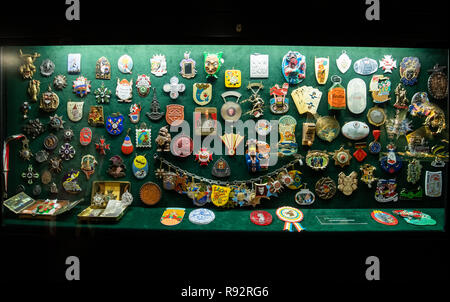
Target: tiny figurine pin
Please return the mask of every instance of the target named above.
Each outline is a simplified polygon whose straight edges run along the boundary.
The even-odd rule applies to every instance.
[[[27,90],[28,94],[33,102],[37,102],[37,99],[40,92],[40,82],[39,80],[31,79],[29,82],[29,84]]]
[[[171,136],[169,131],[168,126],[166,126],[159,129],[158,135],[155,140],[157,147],[156,151],[159,152],[170,152],[170,150]]]
[[[23,115],[23,119],[27,119],[28,117],[28,113],[31,108],[31,105],[27,102],[23,102],[21,106],[20,105],[20,109]]]

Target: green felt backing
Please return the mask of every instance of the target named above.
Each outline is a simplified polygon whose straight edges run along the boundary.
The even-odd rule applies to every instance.
[[[62,175],[54,175],[54,180],[59,186],[58,198],[74,200],[84,196],[83,208],[89,206],[92,181],[113,179],[106,173],[110,156],[118,154],[123,157],[128,170],[125,179],[132,182],[131,191],[135,199],[129,212],[119,224],[120,227],[159,228],[159,216],[165,207],[193,207],[191,199],[171,191],[164,191],[162,200],[151,209],[142,204],[139,199],[139,189],[144,182],[151,181],[161,184],[154,174],[160,163],[154,163],[153,156],[156,148],[154,141],[159,129],[167,123],[164,118],[157,122],[150,121],[144,114],[150,109],[151,93],[145,98],[140,97],[134,87],[133,94],[133,103],[141,103],[143,108],[141,118],[152,130],[152,149],[135,149],[132,155],[124,156],[120,150],[126,131],[117,137],[110,136],[104,128],[93,128],[93,143],[86,147],[79,145],[79,130],[88,126],[87,117],[90,105],[96,105],[94,90],[101,85],[102,80],[95,79],[95,65],[98,58],[106,55],[112,66],[112,79],[102,81],[113,93],[110,104],[104,104],[104,116],[118,111],[127,116],[130,104],[118,103],[115,94],[117,78],[133,79],[133,86],[138,74],[149,74],[164,112],[167,104],[175,103],[185,105],[185,119],[192,126],[192,112],[197,105],[192,100],[192,83],[205,82],[206,73],[203,69],[203,52],[223,52],[224,63],[213,86],[213,100],[207,105],[217,108],[219,112],[223,102],[220,96],[224,91],[234,90],[240,92],[243,99],[251,95],[246,86],[249,81],[249,58],[252,53],[269,53],[269,78],[250,81],[263,83],[265,88],[260,92],[267,105],[270,99],[269,90],[274,84],[284,84],[284,79],[281,72],[281,59],[290,50],[297,50],[307,57],[306,78],[302,83],[289,88],[288,98],[293,89],[305,85],[317,87],[324,93],[318,110],[319,115],[328,115],[326,93],[331,85],[330,77],[335,74],[342,77],[342,84],[346,87],[350,79],[357,77],[363,79],[369,88],[371,76],[356,75],[352,67],[343,75],[334,63],[344,49],[353,62],[366,56],[378,60],[386,54],[391,54],[398,64],[404,56],[416,56],[420,59],[422,66],[417,85],[406,87],[409,100],[415,92],[427,91],[428,70],[436,64],[447,65],[448,49],[438,49],[343,47],[235,45],[93,45],[89,46],[44,46],[22,47],[24,53],[38,52],[42,55],[35,62],[37,69],[45,58],[50,58],[56,65],[55,73],[49,78],[43,77],[38,70],[33,77],[41,81],[41,94],[59,73],[67,76],[68,86],[62,91],[56,91],[61,101],[56,112],[76,134],[72,142],[77,152],[74,159],[63,162],[63,173],[72,168],[79,169],[81,157],[86,154],[94,154],[99,163],[93,176],[88,181],[83,174],[78,180],[84,192],[76,196],[65,194],[61,184]],[[388,208],[444,208],[445,198],[424,198],[418,201],[399,201],[395,203],[379,204],[374,200],[374,190],[359,182],[359,188],[350,197],[338,192],[332,200],[318,200],[305,211],[319,210],[324,213],[329,209],[357,209]],[[29,100],[27,93],[28,81],[22,79],[17,69],[21,62],[18,56],[19,47],[5,47],[4,54],[6,85],[6,112],[7,124],[6,131],[8,135],[21,133],[24,123],[19,108],[23,101]],[[306,115],[300,115],[292,101],[288,113],[297,119],[296,135],[300,154],[305,155],[308,149],[334,151],[343,145],[353,153],[355,149],[351,142],[341,135],[331,143],[316,138],[311,149],[301,145],[302,123],[307,120]],[[73,93],[71,85],[78,75],[67,74],[67,57],[69,53],[81,53],[81,74],[91,80],[91,94],[81,99]],[[325,171],[315,172],[305,166],[296,168],[302,172],[303,180],[312,191],[318,178],[329,176],[337,182],[337,175],[341,170],[348,174],[352,171],[359,171],[360,163],[353,159],[350,166],[344,168],[336,167],[332,161]],[[21,144],[12,142],[8,192],[12,195],[19,184],[24,184],[20,176],[29,164],[18,157]],[[225,222],[218,229],[245,229],[250,225],[247,220],[250,208],[222,210],[218,211],[216,216],[224,215]],[[211,178],[212,163],[206,167],[200,167],[192,156],[182,159],[167,154],[167,159],[175,165],[203,177]],[[243,180],[264,174],[251,174],[247,170],[243,156],[225,157],[233,171],[230,180]],[[257,208],[273,210],[282,205],[296,206],[294,199],[295,191],[285,189],[278,198],[265,199]],[[150,163],[149,175],[144,180],[137,180],[131,173],[131,163],[136,154],[145,154]],[[314,73],[314,56],[330,58],[330,69],[326,85],[317,85]],[[179,74],[179,65],[185,51],[191,51],[191,58],[197,62],[197,76],[192,79],[184,79]],[[161,88],[175,74],[187,88],[175,102]],[[161,78],[150,74],[150,58],[155,54],[164,54],[167,59],[168,73]],[[224,85],[224,70],[233,68],[242,70],[242,88],[228,90]],[[68,100],[85,102],[83,119],[76,123],[69,121],[65,104]],[[338,113],[337,118],[342,126],[346,121],[359,120],[367,123],[366,113],[373,105],[368,91],[367,108],[362,114],[355,115],[346,110]],[[134,60],[133,74],[120,74],[117,65],[118,58],[125,53],[130,55]],[[395,95],[393,91],[400,79],[398,68],[390,76],[392,82],[391,101],[384,106],[389,117],[394,114]],[[94,143],[104,136],[111,145],[111,150],[105,157],[97,154]],[[33,104],[29,115],[31,119],[38,117],[44,124],[48,124],[50,113],[39,112],[38,103]],[[369,154],[364,163],[369,163],[377,167],[376,177],[384,178],[391,177],[380,170],[379,157]],[[35,153],[43,148],[43,138],[49,134],[48,130],[30,143],[31,150]],[[396,177],[400,187],[415,188],[406,183],[406,161],[404,167]],[[429,162],[421,162],[424,167],[420,183],[424,188],[424,175],[426,170],[435,171],[441,170],[431,167]],[[134,144],[135,126],[126,117],[124,129],[132,128],[131,135]],[[38,164],[34,159],[30,162],[40,173],[47,168],[47,164]],[[266,105],[264,119],[279,119],[279,115],[272,114]],[[269,172],[289,162],[290,158],[282,158],[276,166],[269,168]],[[443,138],[448,138],[448,130],[430,142],[431,146]],[[382,126],[381,141],[384,147],[387,142],[386,131]],[[448,101],[437,101],[438,105],[447,112]],[[415,129],[419,127],[424,119],[414,118]],[[48,197],[48,186],[43,186],[42,198]],[[402,136],[396,143],[401,148],[406,142]],[[250,109],[250,103],[241,104],[244,112]],[[61,130],[57,134],[61,144],[63,139]],[[444,188],[447,182],[447,175],[444,169]],[[26,186],[26,192],[31,194],[32,186]],[[366,140],[370,142],[373,138],[371,134]],[[213,162],[220,157],[214,154]],[[218,121],[224,123],[219,113]],[[70,219],[71,223],[76,224],[75,219]],[[313,224],[312,218],[305,218]],[[251,118],[244,115],[243,120]],[[217,229],[211,225],[208,229]],[[209,203],[208,208],[215,207]]]

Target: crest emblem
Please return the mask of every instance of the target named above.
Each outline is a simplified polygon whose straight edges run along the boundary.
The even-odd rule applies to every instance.
[[[82,97],[86,96],[90,91],[90,87],[91,87],[90,81],[86,78],[82,76],[80,76],[74,81],[73,82],[73,91],[77,96]]]
[[[392,58],[392,55],[384,55],[383,59],[379,61],[379,66],[384,72],[385,73],[392,73],[393,68],[397,68],[397,61]]]
[[[74,102],[68,101],[67,104],[67,111],[69,119],[73,122],[77,122],[81,120],[83,115],[83,108],[84,102]]]
[[[166,106],[166,120],[169,125],[175,125],[173,126],[180,124],[184,119],[184,106],[182,105],[175,104],[171,104]]]
[[[413,85],[417,82],[420,71],[421,65],[419,59],[416,57],[404,57],[401,62],[399,72],[400,72],[401,82],[405,85]]]
[[[151,73],[158,77],[162,76],[167,73],[167,66],[166,59],[164,55],[158,54],[160,55],[155,55],[150,59],[151,69]]]
[[[96,79],[108,79],[108,81],[111,77],[111,68],[110,63],[106,57],[103,56],[97,60],[96,67]]]
[[[146,97],[149,93],[151,87],[151,83],[150,79],[147,75],[143,74],[144,75],[139,75],[136,81],[136,86],[138,93],[141,97]]]
[[[131,102],[132,96],[132,84],[133,80],[127,81],[129,80],[123,79],[121,80],[117,79],[116,96],[120,99],[117,101],[122,102],[127,102],[127,103]]]
[[[134,104],[130,106],[130,112],[128,115],[132,123],[135,124],[139,122],[140,118],[140,113],[142,109],[140,104]]]
[[[88,123],[93,126],[102,126],[104,125],[104,121],[103,106],[91,106],[90,109],[88,117]]]
[[[315,69],[316,79],[318,83],[318,84],[322,85],[326,83],[328,77],[329,69],[329,57],[324,58],[326,57],[316,58],[315,56]]]
[[[211,200],[215,206],[221,207],[228,203],[230,193],[232,188],[223,186],[216,185],[212,185]]]
[[[106,122],[106,129],[109,134],[114,135],[118,135],[122,133],[123,129],[123,123],[124,119],[123,115],[119,113],[115,113],[107,117]]]
[[[347,54],[345,50],[343,50],[341,55],[340,55],[338,59],[336,59],[336,64],[341,73],[345,74],[347,72],[351,65],[352,60],[350,58]]]
[[[56,110],[58,108],[59,104],[59,98],[57,94],[53,92],[50,85],[49,84],[48,90],[42,94],[42,95],[40,99],[40,109],[46,112],[52,112]]]
[[[212,85],[209,83],[194,83],[193,86],[193,101],[199,105],[203,106],[207,104],[211,101],[212,97]]]
[[[282,69],[283,75],[289,84],[297,84],[301,82],[305,78],[306,74],[306,57],[299,52],[295,51],[290,51],[282,58]]]
[[[427,71],[431,74],[427,81],[428,90],[431,96],[436,99],[439,100],[445,99],[448,95],[448,79],[444,71],[446,68],[446,66],[439,66],[437,63],[432,69]]]

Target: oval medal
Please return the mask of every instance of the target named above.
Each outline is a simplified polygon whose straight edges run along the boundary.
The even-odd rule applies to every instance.
[[[290,51],[282,58],[282,72],[284,77],[289,84],[294,84],[294,85],[299,83],[305,79],[306,73],[306,57],[297,51]]]
[[[203,209],[196,209],[192,211],[189,215],[189,221],[195,224],[200,225],[205,225],[211,223],[215,218],[215,214],[211,210],[201,208]]]
[[[132,72],[133,65],[133,61],[131,57],[129,55],[125,54],[121,56],[118,61],[118,68],[122,73],[126,73],[131,74]]]
[[[379,223],[387,225],[397,225],[398,223],[398,222],[397,218],[390,214],[382,211],[376,210],[375,210],[371,212],[371,216],[373,219]]]
[[[353,140],[358,140],[363,139],[368,136],[370,130],[368,125],[363,122],[357,121],[352,121],[344,124],[342,128],[342,134],[347,138]]]
[[[268,225],[272,223],[272,216],[269,212],[260,210],[256,210],[258,211],[252,211],[250,215],[250,219],[252,223],[263,226]]]
[[[132,169],[133,173],[136,178],[141,179],[145,178],[148,173],[148,163],[147,159],[143,156],[141,155],[137,155],[133,161],[132,165]]]
[[[354,70],[357,74],[364,75],[369,75],[376,72],[378,69],[378,64],[376,60],[369,58],[366,57],[359,60],[357,60],[354,64]]]
[[[315,200],[315,196],[313,192],[306,188],[303,189],[296,193],[295,198],[295,202],[300,205],[311,205]]]
[[[366,90],[366,84],[362,79],[358,78],[354,78],[348,82],[347,89],[347,103],[349,111],[355,114],[359,114],[363,112],[366,108],[366,103],[367,105],[366,99],[367,95]]]
[[[92,131],[90,128],[86,127],[85,127],[81,129],[80,134],[80,144],[83,146],[87,146],[91,142],[92,136]]]

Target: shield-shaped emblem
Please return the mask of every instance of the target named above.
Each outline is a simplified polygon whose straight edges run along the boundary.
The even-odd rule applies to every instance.
[[[166,120],[169,125],[175,125],[173,126],[180,124],[184,119],[184,106],[182,105],[175,104],[171,104],[166,106]]]
[[[416,84],[420,72],[421,64],[418,57],[404,57],[401,62],[399,72],[400,72],[401,82],[405,85],[412,85]]]
[[[168,226],[171,226],[179,224],[182,221],[185,214],[185,209],[183,208],[167,208],[163,213],[161,219],[161,223]]]
[[[136,81],[136,86],[138,93],[141,97],[146,97],[149,93],[151,87],[151,83],[150,79],[147,75],[143,74],[144,75],[139,75]]]
[[[346,53],[346,51],[344,50],[337,60],[336,58],[336,64],[341,73],[346,73],[350,67],[351,65],[352,60],[350,58]]]
[[[329,69],[329,57],[324,57],[316,58],[315,56],[315,73],[318,84],[322,85],[326,83],[328,77]]]
[[[73,122],[77,122],[81,120],[83,115],[83,108],[84,102],[74,102],[68,101],[67,104],[67,111],[69,119]]]
[[[131,102],[132,96],[132,84],[133,80],[127,81],[129,80],[123,79],[121,80],[117,79],[116,96],[120,99],[117,101],[122,102],[127,102],[127,103]]]
[[[155,55],[150,59],[151,69],[151,73],[155,75],[156,76],[162,76],[167,73],[167,65],[165,56],[161,54],[157,55]]]
[[[80,76],[74,81],[73,82],[73,90],[77,96],[82,97],[86,96],[90,91],[90,87],[91,87],[90,81],[86,78],[82,76]]]
[[[193,98],[194,102],[202,106],[206,105],[207,104],[211,101],[212,97],[212,85],[209,83],[194,83],[193,88]]]
[[[123,115],[119,113],[115,113],[107,117],[106,122],[106,129],[109,134],[114,135],[118,135],[122,133],[123,129],[123,123],[124,119]]]
[[[215,205],[219,207],[223,206],[228,202],[231,189],[230,187],[226,187],[217,185],[212,185],[211,200]]]

